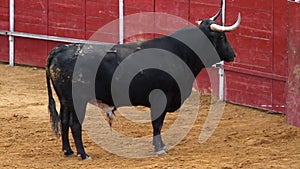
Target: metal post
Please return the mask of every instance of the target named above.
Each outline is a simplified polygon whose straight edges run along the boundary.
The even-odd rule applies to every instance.
[[[224,99],[225,101],[225,90],[224,92],[225,86],[225,76],[224,78],[225,72],[223,66],[224,65],[224,61],[222,61],[221,63],[220,61],[219,74],[219,99],[223,101]],[[222,19],[221,23],[224,27],[225,23],[225,18],[226,14],[225,12],[226,4],[226,0],[222,0]]]
[[[122,44],[124,43],[124,0],[119,0],[119,43]]]
[[[15,36],[11,35],[9,37],[9,64],[10,66],[14,66],[14,37]],[[9,8],[10,18],[9,16],[10,20],[10,29],[9,27],[10,32],[14,32],[14,0],[10,0],[10,10]]]
[[[223,27],[225,25],[226,15],[225,17],[226,13],[226,8],[225,10],[226,6],[226,0],[221,0],[223,1],[222,4],[222,20],[220,21],[223,23],[221,23]]]

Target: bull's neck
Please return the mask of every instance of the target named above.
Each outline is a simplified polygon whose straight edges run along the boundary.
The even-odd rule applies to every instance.
[[[211,43],[211,42],[203,32],[197,27],[188,27],[175,32],[175,33],[171,34],[170,37],[176,39],[175,44],[176,47],[177,45],[177,50],[179,50],[182,52],[178,56],[187,63],[194,75],[196,76],[200,73],[201,69],[206,67],[210,67],[214,64],[220,61],[219,57],[214,47]]]

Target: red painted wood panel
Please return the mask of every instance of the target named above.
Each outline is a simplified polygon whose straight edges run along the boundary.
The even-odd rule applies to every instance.
[[[135,14],[133,13],[148,12],[154,12],[155,4],[155,0],[143,0],[139,1],[139,3],[138,4],[136,0],[126,0],[125,2],[124,0],[125,11],[124,9],[125,15]]]
[[[252,37],[249,37],[232,33],[227,33],[229,41],[231,42],[231,44],[236,52],[236,58],[234,63],[227,64],[232,66],[245,68],[253,70],[261,71],[266,72],[272,72],[272,58],[273,42],[270,40],[258,40]]]
[[[86,0],[86,8],[89,10],[86,10],[86,38],[88,39],[92,38],[94,40],[98,40],[106,42],[117,42],[118,40],[119,33],[118,24],[116,23],[112,24],[115,26],[110,26],[110,28],[100,32],[98,30],[102,28],[107,24],[108,24],[117,19],[118,19],[119,15],[119,10],[118,1],[111,1],[113,0],[108,1]],[[97,31],[98,31],[97,35],[93,34]]]
[[[250,106],[254,106],[260,108],[267,109],[271,107],[272,105],[272,80],[268,79],[266,79],[263,77],[259,77],[252,75],[242,74],[238,72],[226,71],[226,89],[225,87],[226,100],[230,101],[231,102],[245,105]]]
[[[300,92],[300,45],[299,47],[300,41],[300,4],[293,2],[289,2],[288,7],[288,17],[293,19],[289,19],[289,23],[288,24],[289,28],[288,35],[288,58],[289,56],[288,67],[289,76],[288,74],[287,97],[287,122],[290,124],[300,127],[300,103],[299,105]]]
[[[49,11],[56,13],[69,14],[82,16],[85,15],[85,0],[48,0],[49,6]]]
[[[89,10],[86,10],[86,39],[98,41],[115,43],[118,42],[119,38],[119,26],[118,21],[114,21],[119,18],[119,10],[118,1],[108,0],[109,1],[99,0],[86,0],[86,8]],[[107,24],[112,24],[112,26],[107,26]]]
[[[48,27],[48,35],[55,36],[71,38],[85,39],[85,31],[83,30],[75,29],[60,27]]]
[[[22,32],[32,33],[39,34],[47,34],[47,13],[46,15],[45,11],[38,11],[24,10],[16,7],[16,9],[18,9],[15,13],[15,31]]]
[[[9,50],[8,37],[6,36],[0,36],[0,60],[2,62],[8,62],[9,60]]]
[[[65,16],[67,15],[63,13],[59,13],[51,12],[50,14],[49,12],[48,24],[50,27],[63,28],[68,28],[76,30],[85,30],[85,17],[84,19],[83,15],[77,15]]]
[[[209,18],[213,16],[217,13],[220,8],[220,4],[218,3],[216,3],[210,0],[190,0],[190,12],[189,21],[192,23],[199,20],[200,19],[204,19]]]
[[[2,0],[0,3],[0,29],[4,30],[8,30],[9,28],[9,0]]]
[[[155,0],[155,11],[158,12],[163,12],[174,15],[181,17],[185,19],[188,19],[189,15],[189,1],[187,0],[174,0],[170,1],[160,0]]]
[[[103,4],[108,4],[106,5],[110,4],[113,5],[111,4],[118,5],[119,3],[119,1],[113,0],[86,0],[86,2],[97,2]]]
[[[1,1],[0,2],[0,7],[4,7],[8,8],[9,6],[9,0],[3,0]]]
[[[48,35],[58,36],[65,37],[74,38],[85,39],[85,11],[86,9],[85,4],[85,0],[73,0],[69,1],[65,0],[51,0],[50,2],[49,0],[48,22]]]
[[[176,16],[182,18],[182,20],[178,19],[174,20],[174,17],[171,17],[159,16],[155,18],[155,28],[157,32],[159,32],[163,35],[168,35],[172,32],[174,32],[183,27],[184,27],[188,26],[189,16],[189,1],[187,0],[174,0],[170,1],[160,0],[156,0],[155,3],[155,12],[161,12]]]
[[[273,24],[274,25],[273,40],[274,45],[273,50],[273,54],[274,58],[273,63],[273,70],[274,74],[282,75],[283,76],[287,76],[287,24],[282,24],[287,22],[287,1],[281,0],[280,1],[276,0],[274,2],[274,9],[273,13],[274,17]],[[292,16],[289,17],[292,18]]]
[[[273,27],[272,20],[273,22],[273,16],[272,11],[265,10],[265,6],[260,7],[255,5],[256,4],[248,1],[248,7],[246,6],[246,2],[239,4],[238,1],[230,1],[227,3],[226,18],[226,25],[231,25],[236,21],[238,13],[240,12],[242,16],[242,21],[240,27],[236,30],[227,34],[228,38],[235,50],[237,55],[235,62],[232,65],[236,67],[240,67],[265,72],[272,72],[272,68],[273,48],[273,41],[272,37]],[[272,1],[268,5],[272,6]],[[237,4],[242,5],[240,6],[236,6]]]
[[[45,11],[46,13],[47,7],[47,0],[37,0],[39,1],[35,0],[16,0],[14,1],[15,7],[15,9],[23,9],[37,11]]]
[[[47,47],[47,41],[38,40],[32,39],[22,38],[16,37],[15,40],[15,63],[18,64],[29,65],[43,67],[45,66],[45,62],[48,54]]]
[[[47,34],[47,0],[36,1],[32,0],[18,0],[20,1],[15,1],[15,31],[22,32],[34,33],[39,34]]]
[[[274,0],[257,0],[253,1],[245,0],[231,0],[226,2],[228,3],[226,4],[229,4],[233,6],[245,8],[252,9],[256,9],[266,11],[272,11],[273,9],[273,4]],[[284,1],[282,0],[277,0],[280,1]]]
[[[154,27],[155,23],[155,19],[154,14],[149,14],[151,13],[144,14],[147,12],[154,12],[155,4],[155,0],[146,0],[140,1],[137,4],[135,0],[127,0],[125,1],[124,2],[124,9],[125,19],[124,26],[125,24],[124,31],[125,39],[125,43],[130,42],[145,40],[147,39],[151,39],[155,37],[155,33],[154,35],[155,29]]]

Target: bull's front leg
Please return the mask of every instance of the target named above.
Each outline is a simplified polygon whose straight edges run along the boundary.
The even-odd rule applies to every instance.
[[[166,114],[166,112],[164,112],[160,115],[155,114],[155,112],[151,112],[151,116],[153,129],[153,141],[154,149],[155,153],[159,155],[163,155],[167,153],[167,147],[163,142],[161,136],[161,131]]]

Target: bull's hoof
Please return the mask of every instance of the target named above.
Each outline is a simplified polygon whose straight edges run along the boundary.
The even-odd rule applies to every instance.
[[[75,157],[75,155],[73,151],[66,151],[65,149],[64,154],[66,157]]]
[[[93,159],[89,156],[85,156],[87,157],[84,159],[81,160],[91,160]]]
[[[156,149],[155,148],[155,153],[158,155],[166,155],[168,150],[168,148],[165,144],[162,148]]]
[[[81,157],[83,161],[84,160],[92,160],[92,158],[86,154],[84,155],[78,154],[78,157]]]
[[[168,153],[164,150],[162,150],[154,152],[158,155],[166,155]]]

